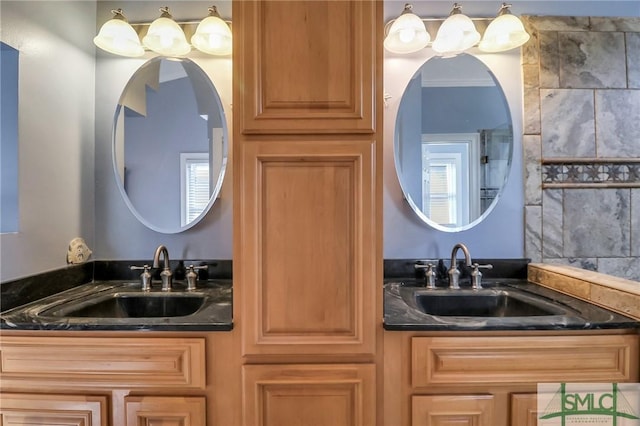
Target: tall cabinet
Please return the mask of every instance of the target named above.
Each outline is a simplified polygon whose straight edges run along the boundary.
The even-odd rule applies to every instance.
[[[235,325],[241,336],[243,424],[248,425],[312,424],[321,426],[370,425],[376,424],[376,388],[382,312],[381,187],[381,101],[382,87],[380,37],[383,3],[374,1],[241,1],[234,4],[234,259]]]

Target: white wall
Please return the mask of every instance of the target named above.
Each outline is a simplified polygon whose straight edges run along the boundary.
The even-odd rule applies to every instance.
[[[0,235],[0,280],[4,281],[64,267],[69,240],[81,235],[90,245],[94,245],[94,86],[95,64],[92,38],[95,34],[95,2],[59,1],[4,1],[0,2],[1,40],[19,50],[19,232]]]
[[[112,164],[112,132],[116,106],[126,84],[136,70],[155,54],[147,53],[143,58],[125,58],[112,55],[98,49],[96,58],[95,161],[96,239],[94,258],[105,260],[151,260],[158,244],[167,245],[171,259],[232,259],[232,180],[231,157],[228,161],[225,178],[220,196],[204,219],[192,228],[179,234],[164,234],[153,231],[140,223],[126,206],[118,189]],[[115,2],[99,1],[97,7],[96,32],[104,22],[111,18],[110,9],[122,8],[129,22],[150,22],[159,16],[158,7],[168,5],[175,20],[194,21],[205,17],[211,2],[199,1],[179,1],[158,3],[154,1],[121,1]],[[232,120],[231,107],[232,90],[231,83],[231,57],[214,57],[193,51],[189,55],[211,78],[221,98],[227,121],[230,137]],[[221,16],[226,19],[231,18],[231,1],[215,3]],[[166,203],[179,203],[179,200],[166,199]],[[232,140],[228,149],[232,150]],[[159,204],[156,208],[164,208]]]
[[[495,74],[505,93],[510,108],[514,129],[514,146],[512,167],[506,187],[497,205],[484,221],[470,230],[452,233],[438,231],[422,222],[404,199],[396,174],[393,158],[394,128],[400,99],[409,80],[418,68],[435,53],[429,48],[409,55],[398,55],[385,51],[384,68],[384,90],[390,97],[384,110],[384,251],[384,259],[405,258],[439,258],[448,257],[454,244],[461,241],[467,244],[473,257],[496,258],[524,258],[524,217],[522,142],[523,103],[521,62],[519,49],[499,54],[485,54],[476,49],[470,51],[486,64]],[[512,1],[512,13],[519,15],[620,16],[640,16],[640,5],[638,1],[517,1]],[[451,10],[452,2],[436,0],[412,2],[413,12],[424,18],[445,18]],[[462,1],[463,12],[472,17],[494,17],[501,2],[485,1]],[[385,23],[397,17],[406,1],[394,0],[385,0]]]

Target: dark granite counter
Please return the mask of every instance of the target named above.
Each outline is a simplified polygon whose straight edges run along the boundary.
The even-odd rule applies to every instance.
[[[428,315],[415,304],[416,291],[428,296],[430,292],[449,291],[444,288],[429,290],[423,287],[424,279],[400,279],[392,278],[385,281],[384,288],[384,326],[385,330],[458,331],[521,330],[583,330],[606,329],[640,329],[640,322],[597,306],[529,282],[524,279],[503,279],[487,280],[482,284],[485,288],[497,290],[501,289],[538,299],[541,303],[556,307],[553,314],[545,315],[492,317],[484,316]],[[461,289],[456,291],[474,293],[472,289]]]
[[[152,330],[175,331],[227,331],[233,329],[232,312],[232,280],[209,280],[198,282],[197,291],[185,292],[184,283],[174,282],[172,293],[163,292],[155,286],[151,292],[141,293],[139,282],[123,281],[99,281],[78,285],[72,288],[31,302],[8,310],[0,314],[0,328],[20,330]],[[152,295],[157,300],[170,296],[180,298],[178,305],[187,297],[202,303],[194,314],[180,316],[146,317],[121,317],[117,313],[101,317],[95,317],[85,314],[78,314],[82,308],[97,301],[123,296],[143,298]]]

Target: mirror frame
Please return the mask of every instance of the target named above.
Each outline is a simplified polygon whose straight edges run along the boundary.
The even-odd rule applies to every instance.
[[[148,228],[154,231],[165,234],[176,234],[186,231],[200,223],[210,210],[215,202],[219,197],[226,173],[227,164],[229,160],[229,133],[227,123],[227,119],[222,100],[219,92],[211,78],[203,68],[194,61],[188,58],[168,58],[160,56],[156,56],[151,58],[140,65],[129,78],[118,99],[115,110],[112,127],[111,150],[112,156],[112,166],[117,187],[127,207],[137,220]],[[208,80],[220,110],[220,116],[223,132],[222,150],[223,156],[219,174],[215,186],[211,191],[208,203],[199,215],[193,220],[184,226],[180,225],[175,227],[164,227],[155,225],[141,215],[129,198],[119,174],[118,168],[116,144],[117,132],[120,112],[123,107],[121,103],[123,97],[129,87],[130,83],[135,77],[137,72],[154,61],[169,60],[175,60],[177,59],[182,62],[187,61],[202,73],[202,76]]]
[[[477,218],[462,226],[452,227],[442,225],[434,221],[425,214],[416,204],[406,189],[406,184],[400,173],[401,168],[399,162],[398,147],[400,142],[398,124],[400,117],[401,106],[410,83],[428,62],[440,56],[431,56],[421,63],[411,75],[407,81],[400,98],[396,112],[393,134],[393,154],[396,177],[400,186],[404,199],[419,219],[424,223],[437,230],[448,233],[453,233],[466,231],[473,228],[482,222],[497,206],[506,188],[512,168],[513,161],[515,137],[514,132],[513,119],[510,106],[505,91],[497,77],[488,64],[483,61],[474,55],[469,53],[464,53],[460,55],[466,55],[471,57],[486,69],[489,75],[494,82],[496,87],[499,91],[503,102],[505,112],[511,131],[511,142],[509,146],[507,165],[500,189],[491,203]]]

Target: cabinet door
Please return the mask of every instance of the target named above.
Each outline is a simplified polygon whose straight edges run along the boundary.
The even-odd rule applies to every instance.
[[[412,396],[412,426],[495,426],[493,414],[493,395],[432,395],[428,396]]]
[[[240,300],[244,354],[322,354],[373,354],[375,349],[376,313],[376,291],[382,291],[376,280],[376,209],[374,192],[373,145],[371,141],[317,140],[299,141],[270,141],[245,143],[242,148],[240,169],[235,171],[244,181],[237,196],[242,219],[235,224],[239,237],[235,261],[242,265],[234,274],[234,281],[239,282],[237,294]]]
[[[245,426],[273,426],[296,425],[333,426],[362,426],[375,425],[375,366],[367,364],[337,364],[333,365],[244,365],[243,370],[243,381],[244,385],[243,404]]]
[[[49,426],[54,425],[77,426],[108,426],[107,397],[101,396],[34,394],[1,393],[0,398],[0,425],[7,426],[29,425],[34,426]]]
[[[513,394],[511,397],[511,426],[537,426],[538,422],[537,421],[538,412],[537,407],[537,394]]]
[[[206,426],[206,403],[204,397],[172,397],[150,396],[127,396],[125,400],[126,426]]]
[[[374,110],[376,93],[373,89],[379,70],[376,66],[378,10],[383,2],[369,1],[247,1],[234,3],[234,66],[241,70],[244,78],[236,80],[241,98],[234,102],[234,114],[239,114],[241,133],[286,133],[307,134],[330,133],[375,133]]]

